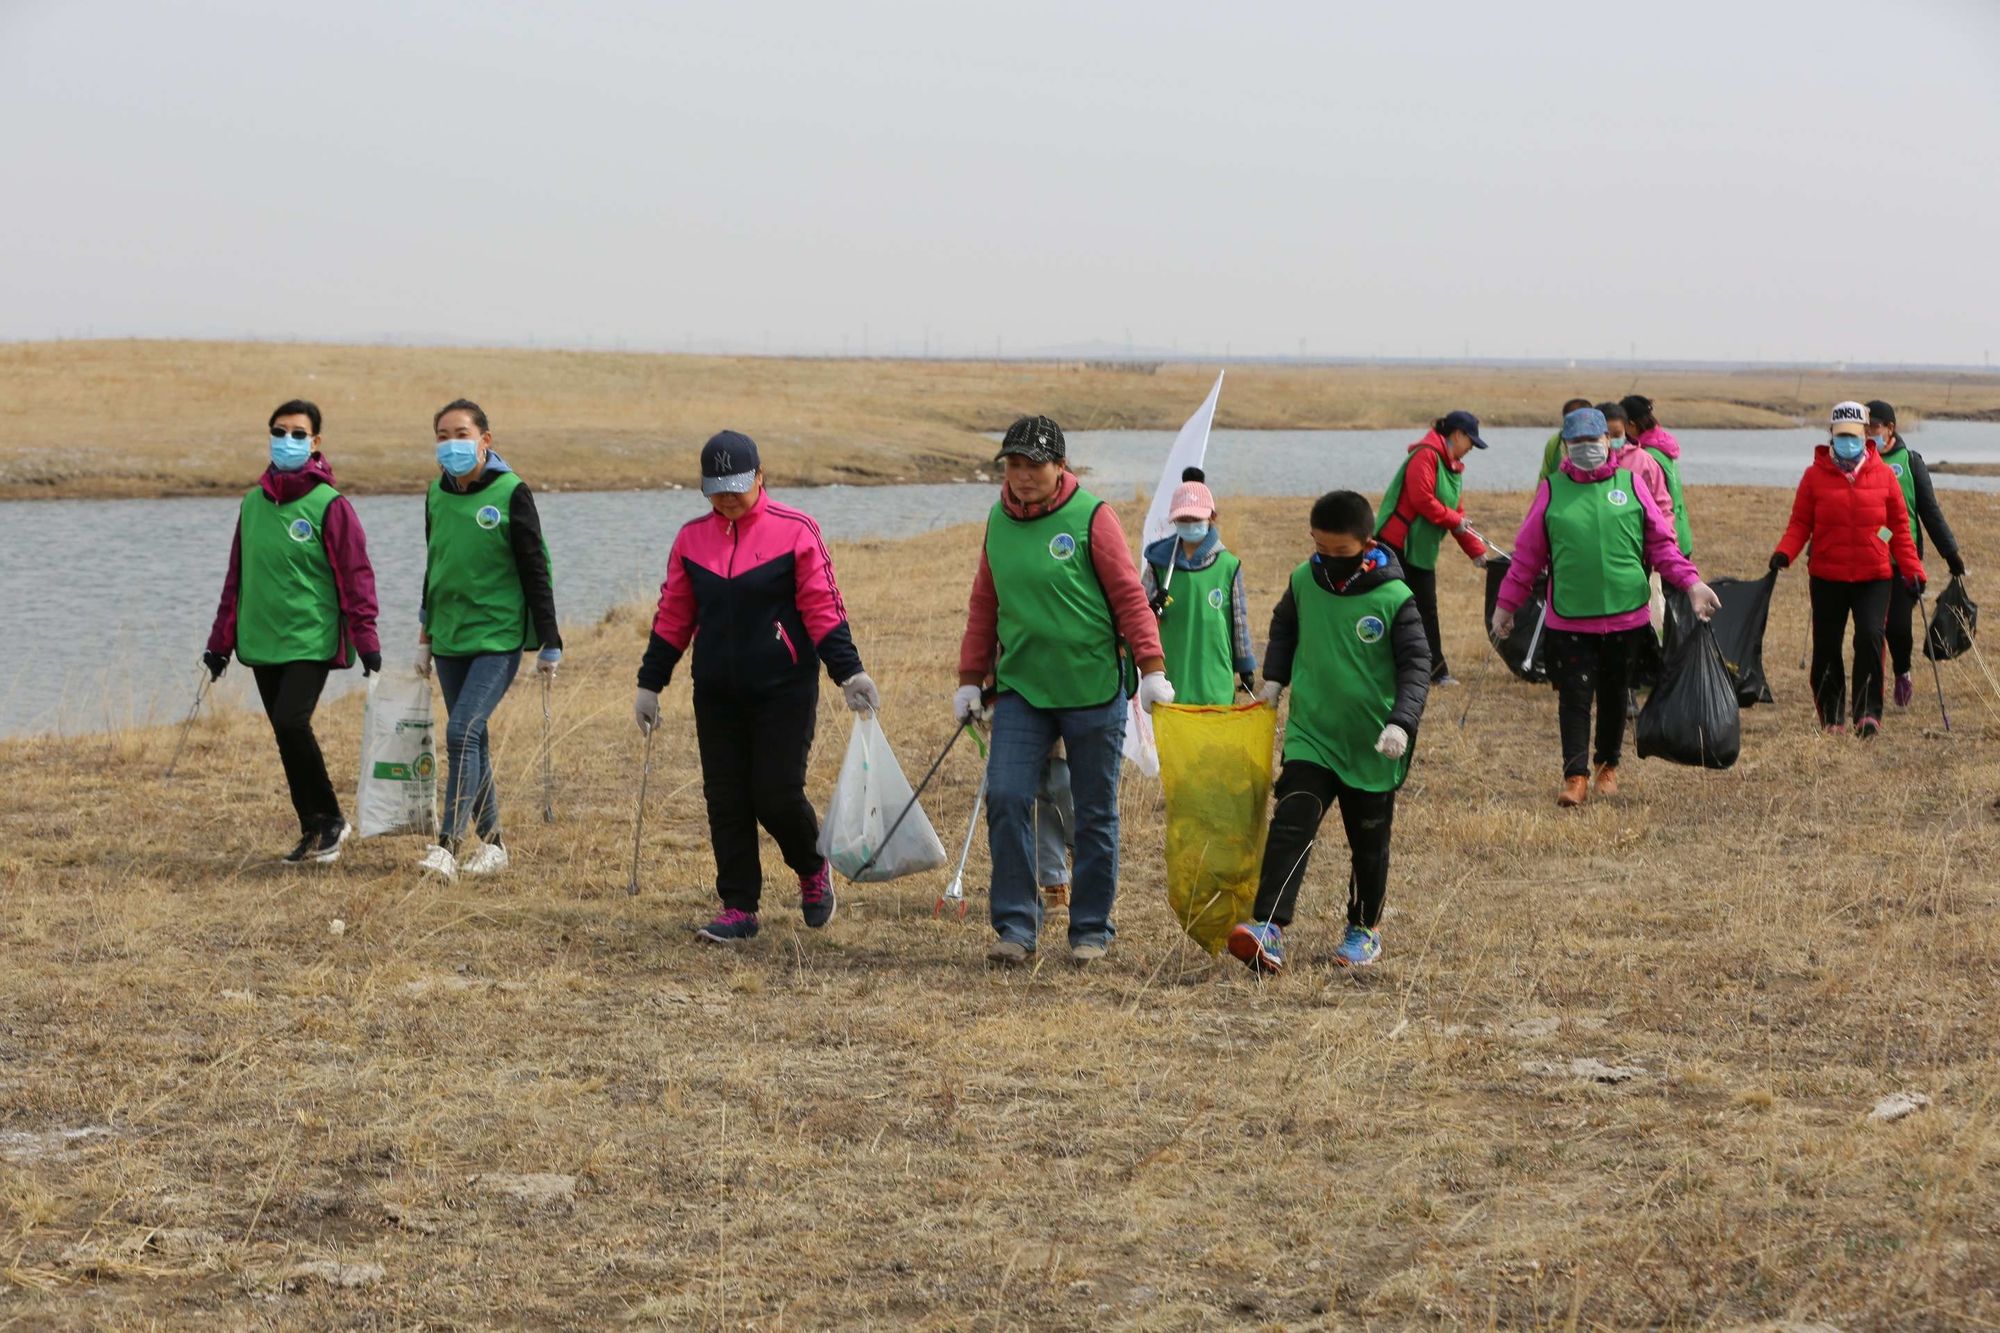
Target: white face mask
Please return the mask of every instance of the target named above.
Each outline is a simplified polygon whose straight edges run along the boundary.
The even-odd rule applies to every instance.
[[[1594,471],[1603,466],[1609,457],[1606,440],[1600,439],[1570,442],[1567,447],[1569,459],[1575,467],[1586,472]]]
[[[1206,538],[1210,529],[1210,523],[1204,520],[1181,520],[1174,523],[1174,527],[1179,537],[1185,541],[1198,543]]]

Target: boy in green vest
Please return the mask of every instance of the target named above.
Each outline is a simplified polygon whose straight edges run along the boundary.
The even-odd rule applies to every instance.
[[[1214,500],[1200,468],[1188,468],[1173,496],[1169,514],[1175,532],[1146,546],[1142,582],[1158,620],[1167,673],[1180,704],[1218,706],[1233,704],[1238,683],[1252,695],[1256,660],[1250,639],[1246,594],[1241,561],[1222,546]]]
[[[1272,619],[1261,698],[1273,708],[1288,684],[1293,695],[1253,920],[1236,926],[1227,944],[1231,953],[1262,974],[1284,969],[1282,930],[1290,924],[1310,853],[1329,806],[1337,801],[1351,852],[1347,929],[1333,957],[1342,966],[1371,966],[1382,953],[1380,922],[1386,892],[1395,797],[1407,774],[1431,679],[1431,659],[1423,621],[1393,551],[1372,538],[1376,517],[1364,496],[1335,490],[1316,501],[1309,516],[1315,555],[1296,569]]]

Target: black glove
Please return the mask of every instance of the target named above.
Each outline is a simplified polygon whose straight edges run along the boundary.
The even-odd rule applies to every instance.
[[[230,659],[228,654],[209,651],[204,651],[202,655],[202,662],[210,674],[211,681],[219,679],[226,669]]]
[[[1927,585],[1925,580],[1920,578],[1910,578],[1904,580],[1904,586],[1911,596],[1921,598]]]
[[[1768,567],[1771,572],[1777,572],[1788,568],[1790,561],[1790,557],[1781,552],[1774,552],[1770,559]]]
[[[1949,571],[1954,578],[1963,578],[1966,573],[1966,568],[1962,557],[1955,554],[1946,560]]]
[[[1238,674],[1239,686],[1242,691],[1253,698],[1257,695],[1254,673],[1242,672]]]
[[[1166,590],[1156,587],[1148,600],[1149,607],[1157,619],[1163,619],[1168,606],[1171,600],[1170,595]]]
[[[377,674],[381,671],[382,663],[382,655],[378,652],[361,652],[360,657],[365,676]]]

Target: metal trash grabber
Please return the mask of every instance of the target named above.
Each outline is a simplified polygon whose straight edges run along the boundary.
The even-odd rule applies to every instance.
[[[194,701],[185,719],[168,765],[163,775],[163,780],[170,780],[173,776],[192,726],[197,716],[214,677],[203,666],[202,675]]]
[[[847,878],[858,883],[891,842],[910,812],[916,808],[919,799],[960,737],[974,725],[969,720],[956,730],[913,793],[909,801],[884,835],[881,844],[853,874]]]
[[[1941,672],[1937,658],[1930,657],[1939,704],[1944,727],[1947,732],[1952,729],[1942,687]],[[1924,644],[1928,648],[1932,619],[1925,607],[1925,597],[1923,593],[1919,593],[1916,599],[1920,615],[1923,619],[1925,630]]]
[[[552,799],[552,730],[551,701],[552,673],[542,673],[542,781],[544,798],[542,816],[545,823],[555,823]]]
[[[934,905],[934,918],[942,915],[948,903],[956,903],[956,918],[963,920],[967,912],[967,901],[964,894],[963,875],[975,835],[987,785],[987,772],[982,769],[966,834],[954,876],[950,884]]]
[[[642,833],[647,790],[652,766],[653,740],[658,728],[657,723],[645,731],[646,740],[644,763],[635,819],[632,868],[627,890],[628,896],[637,896],[639,892],[639,875]]]

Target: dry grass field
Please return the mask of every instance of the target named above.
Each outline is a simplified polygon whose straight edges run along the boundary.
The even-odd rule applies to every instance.
[[[515,870],[496,882],[439,888],[415,877],[416,840],[368,842],[316,874],[274,865],[294,834],[261,717],[204,716],[174,781],[161,781],[174,730],[0,745],[0,1323],[10,1327],[1357,1327],[1970,1329],[2000,1324],[2000,821],[2000,695],[1970,660],[1945,665],[1954,729],[1940,729],[1930,684],[1873,744],[1816,734],[1798,665],[1805,577],[1784,576],[1766,644],[1779,704],[1747,713],[1744,760],[1720,775],[1629,760],[1623,798],[1560,814],[1553,696],[1510,680],[1479,640],[1476,574],[1445,567],[1447,636],[1465,686],[1435,697],[1400,812],[1383,964],[1361,975],[1328,966],[1344,896],[1344,847],[1333,823],[1304,893],[1291,974],[1265,983],[1188,947],[1165,912],[1158,788],[1127,781],[1119,939],[1107,964],[1080,974],[1064,962],[1059,921],[1032,971],[986,972],[982,849],[970,921],[931,919],[942,878],[850,889],[827,931],[803,930],[775,854],[765,933],[740,953],[695,946],[711,875],[685,684],[669,689],[638,898],[625,896],[639,749],[627,712],[646,616],[632,607],[573,637],[556,698],[557,824],[536,819],[537,698],[525,683],[496,721]],[[944,739],[973,529],[835,549],[855,624],[906,768],[921,771]],[[1694,490],[1697,536],[1711,575],[1758,573],[1786,507],[1781,492]],[[1301,500],[1235,503],[1224,527],[1248,563],[1259,617],[1307,545]],[[948,845],[963,833],[977,768],[962,744],[926,801]],[[1991,498],[1948,497],[1976,573],[2000,558]],[[351,791],[361,702],[350,697],[322,714],[338,781]],[[829,687],[811,789],[824,802],[848,732]],[[1471,494],[1474,517],[1509,532],[1524,497]],[[1908,1090],[1931,1101],[1898,1123],[1870,1121],[1879,1099]]]
[[[263,424],[270,409],[293,395],[319,402],[345,487],[356,493],[417,490],[434,475],[428,426],[435,408],[462,394],[488,408],[500,447],[532,447],[538,487],[616,489],[681,478],[691,447],[726,425],[812,460],[796,484],[961,479],[992,456],[981,432],[999,432],[1020,412],[1046,411],[1071,429],[1178,428],[1214,378],[1213,365],[1167,364],[1151,374],[1071,363],[765,359],[587,352],[286,344],[106,341],[0,344],[0,498],[181,495],[237,491],[263,462]],[[1818,419],[1828,404],[1855,391],[1854,376],[1823,372],[1528,371],[1409,365],[1292,367],[1245,365],[1231,369],[1217,424],[1242,428],[1413,428],[1456,406],[1470,406],[1492,425],[1547,425],[1572,393],[1641,390],[1660,400],[1662,417],[1676,427],[1771,427]],[[2000,419],[2000,374],[1870,375],[1869,388],[1896,401],[1906,423],[1924,415]]]

